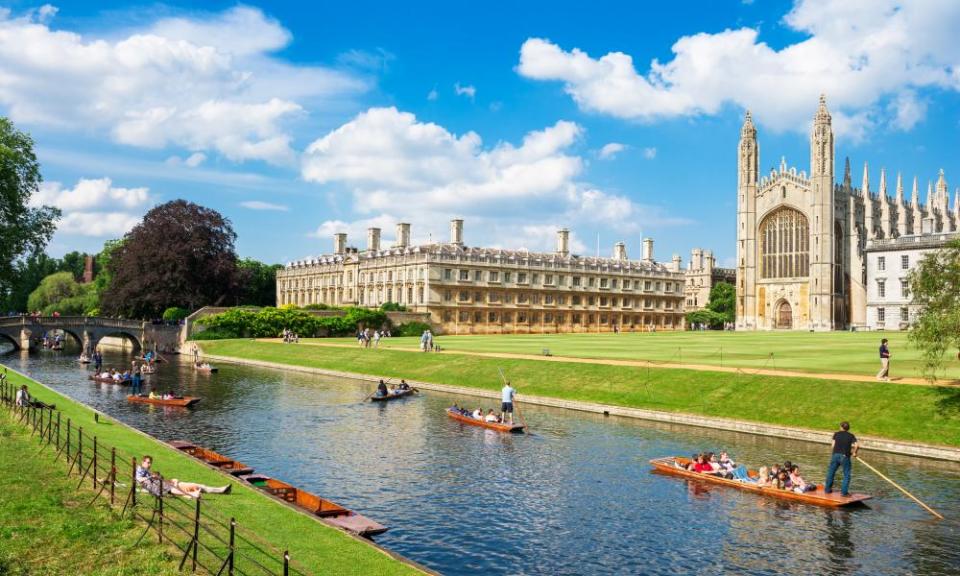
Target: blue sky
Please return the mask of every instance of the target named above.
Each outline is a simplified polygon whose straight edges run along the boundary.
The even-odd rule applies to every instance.
[[[734,253],[736,146],[744,110],[750,107],[759,126],[762,168],[777,166],[782,155],[800,170],[809,167],[807,133],[819,93],[826,93],[836,127],[838,160],[850,155],[857,184],[867,160],[875,190],[881,167],[925,184],[943,167],[950,182],[958,142],[960,53],[952,36],[960,21],[957,2],[837,1],[672,3],[415,3],[197,3],[146,4],[78,2],[8,4],[0,28],[0,109],[34,135],[47,183],[39,200],[60,206],[66,215],[49,251],[97,250],[106,239],[122,235],[152,204],[182,197],[215,208],[233,220],[241,255],[279,263],[331,250],[331,233],[346,230],[352,244],[363,247],[367,226],[380,225],[389,244],[396,221],[411,221],[415,241],[446,237],[450,217],[464,217],[466,243],[551,250],[556,227],[570,227],[575,249],[592,254],[599,234],[602,255],[623,239],[631,256],[639,256],[641,236],[654,236],[659,260],[703,246],[729,264]]]

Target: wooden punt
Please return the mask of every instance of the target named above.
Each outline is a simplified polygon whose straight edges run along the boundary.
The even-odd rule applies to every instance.
[[[239,477],[256,487],[274,496],[322,518],[327,523],[359,535],[368,537],[385,532],[388,528],[370,519],[342,506],[284,482],[261,474],[248,474]]]
[[[666,457],[650,460],[650,464],[654,466],[654,470],[661,473],[679,476],[702,482],[724,485],[760,495],[828,507],[839,507],[851,505],[863,502],[872,498],[870,495],[853,493],[848,496],[842,496],[839,492],[825,493],[822,485],[818,485],[815,491],[800,493],[789,490],[782,490],[771,487],[759,487],[754,484],[722,478],[717,476],[686,470],[675,465],[686,466],[691,462],[689,458],[679,457]],[[756,471],[748,471],[752,477],[757,475]]]
[[[208,464],[232,475],[237,476],[252,474],[254,469],[240,462],[231,459],[213,451],[196,445],[189,442],[175,440],[169,442],[170,445]]]
[[[200,401],[201,399],[197,397],[191,397],[187,396],[180,398],[169,399],[151,398],[147,396],[128,395],[127,400],[128,402],[181,407],[188,407]]]
[[[152,374],[156,373],[157,369],[156,365],[144,364],[139,367],[142,374],[146,375],[148,374]]]
[[[206,365],[195,365],[195,369],[200,373],[210,374],[218,372],[218,368],[213,366]]]
[[[132,379],[119,380],[115,380],[109,376],[105,377],[101,377],[94,375],[90,375],[89,378],[91,380],[100,383],[120,385],[128,385],[132,384]]]
[[[502,432],[523,432],[526,426],[519,424],[512,424],[487,422],[476,419],[470,416],[463,415],[448,408],[446,411],[449,417],[461,422]]]
[[[388,392],[388,394],[384,396],[378,396],[375,394],[370,397],[370,401],[375,402],[383,402],[398,399],[412,394],[416,391],[412,388],[407,390],[400,390],[393,392]]]

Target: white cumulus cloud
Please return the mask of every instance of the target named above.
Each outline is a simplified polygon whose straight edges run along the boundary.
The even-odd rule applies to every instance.
[[[456,95],[464,96],[470,99],[470,100],[474,100],[476,95],[476,88],[472,85],[462,85],[458,82],[459,83],[455,83],[454,88]]]
[[[616,155],[625,150],[626,146],[620,143],[612,142],[603,146],[598,153],[598,157],[603,160],[610,160],[616,157]]]
[[[112,31],[78,33],[56,28],[48,22],[54,12],[16,17],[8,11],[0,14],[0,104],[15,121],[67,130],[103,130],[119,143],[148,148],[179,147],[195,152],[216,152],[233,161],[258,160],[281,164],[293,161],[296,156],[290,145],[290,123],[301,115],[306,103],[349,97],[367,88],[367,82],[350,74],[316,66],[291,65],[271,54],[289,44],[292,35],[285,28],[256,8],[238,6],[219,13],[164,19],[118,34]]]
[[[241,206],[252,210],[265,211],[289,211],[289,207],[285,205],[261,201],[245,201],[240,203]]]
[[[148,188],[142,187],[132,188],[116,187],[110,178],[105,177],[97,179],[80,178],[72,188],[65,188],[60,182],[44,182],[37,193],[32,196],[30,201],[33,206],[47,205],[59,208],[63,213],[57,227],[57,233],[98,237],[119,236],[130,230],[140,219],[141,214],[149,203],[153,201]]]
[[[908,2],[904,0],[798,0],[782,23],[805,38],[776,49],[761,39],[758,29],[744,28],[683,36],[672,45],[673,58],[666,62],[635,63],[633,56],[615,51],[596,58],[575,47],[568,49],[542,38],[529,38],[521,47],[518,73],[531,79],[562,82],[567,93],[585,110],[643,122],[664,118],[715,114],[728,104],[751,109],[759,121],[775,130],[807,130],[820,92],[828,95],[838,132],[860,137],[879,124],[907,130],[923,117],[924,108],[913,92],[925,88],[960,90],[960,44],[955,42],[955,31],[960,25],[960,3],[947,0]]]

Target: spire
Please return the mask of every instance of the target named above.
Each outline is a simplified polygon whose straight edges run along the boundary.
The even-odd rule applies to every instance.
[[[864,162],[863,176],[862,181],[862,192],[865,198],[870,196],[869,186],[869,182],[868,163]]]
[[[928,186],[926,200],[926,206],[928,210],[932,209],[933,193],[933,183],[930,181],[928,181]]]
[[[939,175],[936,187],[937,202],[944,208],[949,204],[949,194],[947,184],[945,178],[944,171],[941,167],[939,171]]]
[[[954,201],[954,211],[957,217],[960,218],[960,187],[958,187],[955,192]]]
[[[898,171],[897,175],[896,190],[896,202],[899,206],[904,204],[904,192],[902,180],[902,174]]]
[[[919,208],[919,201],[918,178],[914,176],[912,189],[911,204],[914,208]]]
[[[850,161],[849,157],[846,157],[845,160],[844,177],[843,184],[846,189],[850,189],[852,184],[851,179],[851,174]]]
[[[741,133],[741,139],[756,138],[756,129],[752,120],[752,115],[749,109],[745,114],[744,122],[742,126]]]
[[[885,172],[885,168],[881,168],[879,191],[880,199],[883,204],[887,203],[888,199],[886,180]]]
[[[781,156],[780,171],[781,174],[786,173],[787,169],[786,163],[785,156]]]
[[[817,112],[814,119],[814,124],[831,124],[831,116],[827,107],[825,94],[821,94],[819,100],[819,104]]]

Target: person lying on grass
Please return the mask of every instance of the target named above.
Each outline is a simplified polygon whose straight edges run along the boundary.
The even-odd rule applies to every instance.
[[[180,481],[176,479],[163,480],[161,487],[160,474],[151,471],[153,457],[145,454],[136,470],[136,480],[138,484],[152,495],[157,496],[170,494],[196,499],[200,497],[201,493],[226,494],[230,493],[232,486],[230,484],[220,487],[210,487],[205,485]]]

